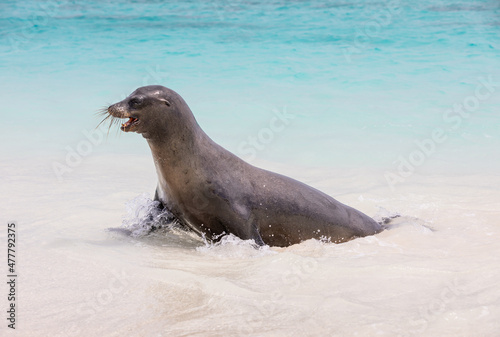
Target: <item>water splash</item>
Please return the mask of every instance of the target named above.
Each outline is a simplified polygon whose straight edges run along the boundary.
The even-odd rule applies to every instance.
[[[204,239],[205,245],[200,247],[197,247],[196,250],[201,253],[222,258],[248,258],[259,257],[272,254],[277,254],[277,252],[273,250],[268,246],[258,246],[253,239],[249,240],[243,240],[232,234],[224,235],[216,242],[210,242]]]
[[[148,195],[144,193],[126,203],[127,214],[122,221],[122,228],[130,231],[130,236],[138,238],[147,235],[152,231],[162,228],[174,228],[179,226],[178,221],[171,212],[164,208],[160,208],[160,202],[151,200]]]

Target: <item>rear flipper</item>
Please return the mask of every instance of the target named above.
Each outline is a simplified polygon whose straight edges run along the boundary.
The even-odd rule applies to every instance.
[[[380,224],[385,230],[389,224],[395,219],[401,217],[401,214],[394,212],[389,211],[383,207],[379,207],[379,211],[377,213],[373,218],[376,222]]]
[[[404,216],[400,214],[396,213],[389,213],[386,209],[381,209],[380,213],[384,212],[386,213],[382,215],[378,214],[374,219],[382,226],[383,230],[390,230],[409,225],[414,226],[428,230],[432,232],[437,231],[429,226],[426,221],[415,217],[408,216]]]
[[[401,217],[401,215],[399,214],[393,214],[395,215],[381,217],[381,218],[376,220],[382,227],[386,227],[386,225],[390,224],[393,220],[393,219]]]

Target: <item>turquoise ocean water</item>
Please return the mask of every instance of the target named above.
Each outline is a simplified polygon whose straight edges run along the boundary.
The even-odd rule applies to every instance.
[[[211,137],[238,155],[251,161],[255,158],[293,164],[379,168],[395,172],[402,158],[417,164],[421,172],[448,171],[494,171],[498,169],[500,85],[484,86],[481,81],[499,83],[500,4],[494,0],[470,1],[451,1],[167,1],[22,1],[2,1],[0,15],[0,63],[1,83],[4,151],[14,158],[32,153],[51,154],[64,161],[68,146],[74,149],[99,121],[93,114],[97,109],[120,100],[141,85],[162,84],[179,92],[188,102],[199,122]],[[147,154],[146,143],[135,135],[119,135],[113,131],[106,141],[92,149],[92,153],[116,153]],[[293,115],[281,129],[269,131],[269,123],[277,111]],[[436,147],[425,142],[436,129],[445,130]],[[416,142],[428,144],[429,154],[425,153],[425,161],[412,152],[420,150]],[[455,104],[467,106],[462,115],[457,110],[449,112]],[[258,143],[249,143],[250,136],[256,138]]]

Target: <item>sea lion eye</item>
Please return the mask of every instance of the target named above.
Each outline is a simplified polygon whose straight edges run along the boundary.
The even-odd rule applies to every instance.
[[[171,104],[169,100],[162,98],[160,98],[159,101],[160,101],[167,105],[167,106],[171,106]]]
[[[133,108],[135,108],[139,106],[142,102],[142,99],[136,98],[132,98],[129,102],[129,106]]]

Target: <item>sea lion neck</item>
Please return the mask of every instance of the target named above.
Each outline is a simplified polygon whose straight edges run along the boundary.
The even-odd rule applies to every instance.
[[[203,158],[208,154],[218,157],[215,149],[219,149],[209,136],[205,133],[187,108],[179,122],[171,118],[167,120],[165,125],[157,125],[157,130],[163,130],[151,135],[146,138],[152,154],[158,175],[162,177],[171,186],[176,185],[180,177],[177,173],[196,168],[203,167]]]

